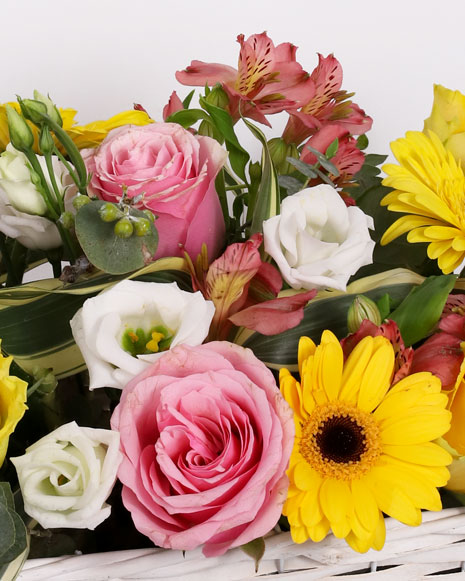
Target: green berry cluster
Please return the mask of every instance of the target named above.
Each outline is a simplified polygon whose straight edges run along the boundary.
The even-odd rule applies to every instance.
[[[102,221],[107,222],[116,222],[114,229],[115,235],[121,238],[129,238],[134,234],[140,237],[147,235],[151,232],[151,224],[154,220],[153,214],[147,210],[142,211],[147,216],[146,218],[131,216],[129,206],[125,205],[121,208],[117,205],[108,201],[99,208],[99,214]]]

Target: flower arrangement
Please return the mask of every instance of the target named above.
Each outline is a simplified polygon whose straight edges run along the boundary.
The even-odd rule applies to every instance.
[[[0,107],[0,332],[3,354],[0,364],[0,577],[13,578],[27,557],[151,546],[188,551],[200,547],[208,558],[239,546],[259,564],[271,530],[289,530],[294,543],[319,542],[331,532],[358,552],[382,549],[386,538],[385,515],[412,527],[422,523],[422,510],[441,511],[443,503],[461,505],[465,488],[465,441],[463,433],[465,356],[465,286],[455,272],[465,258],[463,147],[465,96],[436,85],[433,110],[422,132],[411,132],[391,145],[398,163],[377,168],[387,158],[366,152],[372,120],[342,88],[342,67],[335,57],[318,55],[318,65],[309,75],[297,60],[296,47],[286,42],[276,46],[266,33],[239,37],[238,67],[195,61],[175,76],[182,85],[198,87],[182,99],[174,91],[163,111],[163,121],[154,120],[141,105],[103,121],[77,126],[73,109],[60,109],[42,93]],[[261,161],[254,161],[236,136],[238,122],[249,130],[262,149]],[[24,274],[49,262],[54,276],[25,283]],[[282,135],[267,137],[275,113],[288,116]]]

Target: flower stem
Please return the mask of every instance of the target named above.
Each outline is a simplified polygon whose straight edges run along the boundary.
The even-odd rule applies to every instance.
[[[67,133],[54,121],[50,117],[46,116],[46,122],[66,151],[77,173],[78,179],[76,183],[81,194],[86,195],[87,193],[86,189],[87,181],[87,170],[81,155],[77,147]]]
[[[60,214],[64,212],[64,206],[63,197],[58,187],[53,167],[52,159],[52,155],[50,153],[44,155],[45,159],[47,168],[52,186],[55,196],[57,202],[60,210]]]
[[[59,213],[58,213],[55,205],[54,205],[50,190],[41,166],[34,152],[29,150],[23,152],[26,156],[33,169],[37,174],[39,176],[42,188],[40,192],[45,202],[51,218],[55,221],[59,218]]]
[[[55,147],[54,152],[66,168],[74,182],[78,187],[79,181],[79,179],[74,170],[71,164],[70,164],[59,150],[59,149]]]

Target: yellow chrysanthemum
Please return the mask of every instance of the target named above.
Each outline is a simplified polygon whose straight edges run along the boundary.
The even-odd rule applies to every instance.
[[[382,167],[388,176],[383,181],[384,185],[394,188],[393,192],[384,197],[381,204],[387,206],[390,211],[406,213],[386,230],[381,240],[381,244],[385,245],[408,231],[407,241],[412,242],[428,242],[428,258],[438,260],[439,268],[447,275],[461,264],[465,257],[465,176],[460,165],[444,147],[435,133],[429,131],[427,136],[420,132],[407,132],[406,137],[399,139],[390,145],[400,165],[388,164]]]
[[[81,126],[75,124],[75,118],[77,111],[69,108],[65,109],[59,109],[63,122],[63,128],[70,136],[79,149],[97,147],[111,130],[121,126],[130,124],[140,126],[146,125],[154,121],[144,111],[134,110],[130,110],[122,112],[112,117],[107,120],[97,121]],[[0,152],[5,150],[6,146],[10,142],[5,105],[0,105]],[[35,143],[34,150],[38,152],[37,145],[38,141],[38,130],[33,124],[28,122],[33,132],[35,139]],[[18,103],[13,102],[7,103],[20,113],[20,108]]]
[[[309,538],[316,542],[322,540],[331,528],[336,537],[344,538],[353,549],[363,553],[371,548],[381,550],[385,539],[384,512],[407,525],[420,525],[422,508],[434,511],[441,510],[441,502],[437,487],[445,485],[450,475],[446,467],[451,461],[450,454],[432,441],[444,434],[450,427],[450,412],[446,410],[448,399],[441,391],[440,380],[428,372],[412,374],[391,387],[394,367],[394,348],[385,337],[366,337],[358,343],[344,364],[342,349],[338,340],[331,332],[325,331],[318,347],[306,336],[300,340],[298,357],[301,382],[297,382],[285,368],[280,373],[281,391],[295,413],[296,438],[288,472],[290,485],[283,512],[288,517],[293,540],[299,544]]]
[[[0,466],[2,465],[5,458],[9,440],[9,436],[13,433],[17,424],[24,414],[27,408],[25,404],[27,396],[27,383],[15,376],[9,375],[9,371],[12,360],[12,357],[4,357],[0,353]]]

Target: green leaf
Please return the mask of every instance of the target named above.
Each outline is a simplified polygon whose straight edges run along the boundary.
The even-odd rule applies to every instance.
[[[209,114],[215,126],[224,137],[226,147],[229,153],[229,160],[232,168],[237,175],[246,182],[245,167],[250,158],[248,153],[240,144],[234,131],[232,119],[230,115],[225,110],[208,103],[204,97],[199,100],[201,105]]]
[[[200,120],[210,120],[209,116],[205,112],[200,109],[185,109],[176,112],[169,116],[166,120],[166,122],[177,123],[185,128],[189,128],[193,125]]]
[[[182,102],[183,107],[184,109],[188,109],[195,93],[195,89],[193,89],[184,99]]]
[[[337,153],[339,145],[339,141],[337,137],[328,147],[325,153],[325,155],[327,159],[331,159]]]
[[[241,550],[254,559],[255,565],[255,573],[257,573],[259,568],[259,564],[265,552],[265,542],[262,536],[256,539],[245,544],[240,546]]]
[[[367,136],[364,134],[362,135],[360,135],[357,139],[357,147],[359,150],[363,150],[367,148],[369,143]]]
[[[317,177],[314,167],[300,160],[291,157],[287,157],[286,160],[292,165],[301,173],[308,178],[313,179]]]
[[[372,166],[378,166],[386,161],[386,160],[388,156],[387,155],[373,154],[366,154],[365,157],[365,163]]]
[[[329,329],[340,339],[348,335],[347,322],[347,312],[354,299],[359,292],[353,292],[319,300],[315,299],[305,307],[303,320],[297,327],[273,336],[265,336],[255,332],[242,342],[243,346],[251,348],[256,356],[273,368],[297,366],[297,353],[298,343],[301,336],[307,336],[319,344],[323,330]],[[396,306],[407,296],[413,285],[411,282],[391,285],[385,285],[369,290],[362,290],[361,292],[376,302],[388,292]]]
[[[284,175],[279,175],[278,180],[279,186],[286,190],[287,195],[291,195],[300,191],[303,189],[303,183],[298,179],[292,176]]]
[[[150,233],[144,236],[138,236],[134,234],[128,238],[122,238],[114,234],[115,222],[103,222],[99,214],[99,209],[107,203],[101,200],[95,200],[80,208],[76,216],[76,235],[89,261],[98,268],[111,274],[123,274],[137,270],[153,260],[158,244],[158,234],[154,222],[150,223]],[[141,211],[131,207],[130,216],[146,219],[145,214]]]
[[[18,557],[27,547],[27,535],[26,528],[22,520],[15,511],[13,497],[9,483],[3,482],[0,485],[0,566],[6,565]]]
[[[381,319],[382,321],[387,318],[391,311],[391,299],[390,295],[387,293],[379,299],[376,303],[380,312]]]
[[[243,118],[243,121],[253,134],[262,144],[262,162],[261,160],[262,171],[261,180],[257,192],[254,206],[252,209],[252,220],[250,234],[263,231],[263,221],[279,214],[280,208],[280,200],[278,180],[277,174],[269,151],[267,140],[262,131],[249,121]]]
[[[440,276],[432,276],[428,278],[418,287],[412,290],[403,302],[390,314],[390,318],[397,323],[406,346],[412,345],[423,339],[432,333],[439,319],[449,294],[454,286],[457,276],[455,275],[444,275]]]

